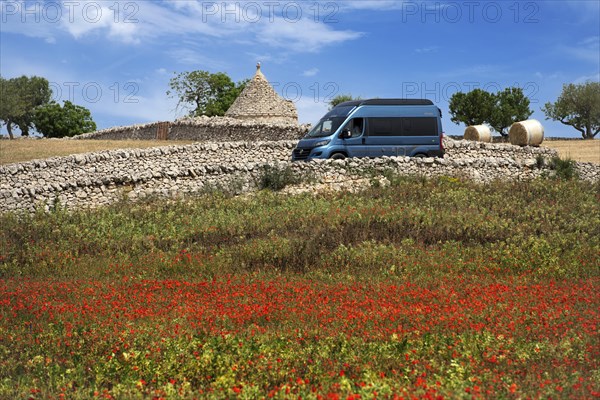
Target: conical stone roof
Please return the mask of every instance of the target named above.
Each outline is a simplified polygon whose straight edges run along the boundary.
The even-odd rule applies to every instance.
[[[236,99],[225,114],[225,116],[242,120],[252,120],[258,122],[264,122],[298,124],[298,117],[296,107],[292,101],[283,99],[278,95],[260,70],[260,63],[258,63],[256,72],[253,78],[246,85],[244,89]]]

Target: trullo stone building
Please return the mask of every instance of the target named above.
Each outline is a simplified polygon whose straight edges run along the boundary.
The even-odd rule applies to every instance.
[[[260,63],[258,63],[255,75],[247,84],[247,85],[228,110],[224,116],[242,120],[250,120],[259,122],[298,124],[298,117],[296,107],[292,101],[283,99],[278,95],[260,70]]]

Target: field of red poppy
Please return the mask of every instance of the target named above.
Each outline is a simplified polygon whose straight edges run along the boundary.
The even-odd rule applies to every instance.
[[[232,198],[216,193],[192,200],[118,205],[97,210],[68,213],[59,207],[48,214],[0,216],[0,398],[408,398],[600,398],[600,234],[600,186],[573,181],[548,180],[481,185],[445,178],[430,180],[398,178],[387,188],[373,188],[362,193],[285,196],[265,191],[253,196]]]

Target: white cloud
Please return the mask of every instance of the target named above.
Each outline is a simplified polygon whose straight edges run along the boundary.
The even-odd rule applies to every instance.
[[[75,103],[84,106],[90,110],[94,119],[98,122],[103,121],[106,126],[99,126],[99,130],[115,125],[114,121],[125,121],[125,123],[141,123],[158,121],[173,120],[176,116],[175,111],[177,100],[166,95],[168,76],[152,75],[146,78],[134,77],[126,81],[115,82],[110,80],[99,80],[96,85],[101,89],[100,95],[95,97],[96,91],[90,90],[90,98],[86,99],[83,95],[75,99]],[[77,92],[82,93],[82,86],[79,86]],[[67,95],[66,91],[63,96]]]
[[[503,67],[497,65],[487,64],[476,64],[474,65],[455,69],[442,72],[439,76],[447,78],[454,78],[463,77],[467,78],[471,80],[481,78],[485,78],[498,77],[498,74],[502,71]]]
[[[568,5],[575,14],[576,15],[578,14],[582,20],[595,20],[597,25],[598,17],[600,10],[600,2],[592,0],[568,0],[563,3]],[[560,5],[564,2],[556,2],[556,5]],[[552,2],[548,2],[548,4],[552,4]]]
[[[261,27],[257,37],[259,41],[273,47],[286,49],[297,52],[318,52],[325,46],[337,44],[347,41],[356,39],[364,35],[360,32],[356,32],[348,30],[341,31],[337,31],[325,24],[308,19],[303,19],[296,22],[289,22],[282,19],[277,19],[270,23],[265,24]]]
[[[127,2],[102,2],[86,0],[75,1],[49,2],[37,1],[33,2],[19,1],[2,2],[0,9],[3,32],[21,34],[30,37],[42,38],[48,43],[52,44],[56,43],[56,36],[66,32],[74,38],[79,39],[94,32],[104,32],[112,39],[130,44],[136,44],[140,42],[139,25],[130,21],[127,17],[132,14],[132,10],[127,13],[126,4],[132,5],[139,3]]]
[[[120,2],[108,3],[100,3],[96,1],[85,0],[76,2],[63,2],[63,12],[60,22],[60,27],[75,38],[79,39],[94,32],[102,31],[106,31],[109,37],[127,44],[140,44],[139,31],[139,25],[135,23],[134,15],[137,5],[133,6],[131,10],[127,6]]]
[[[325,46],[337,44],[360,37],[361,33],[348,30],[338,30],[320,20],[316,21],[303,3],[296,3],[298,8],[285,9],[272,3],[236,3],[189,1],[136,2],[126,1],[102,2],[91,0],[81,0],[76,2],[67,1],[53,3],[59,14],[50,18],[44,14],[42,5],[37,15],[32,15],[23,22],[21,12],[26,6],[24,1],[14,2],[14,9],[3,7],[3,31],[13,33],[42,38],[51,43],[56,42],[56,34],[66,33],[77,40],[93,35],[103,35],[113,41],[131,45],[146,43],[154,39],[171,40],[181,44],[181,38],[193,37],[196,42],[209,39],[224,38],[233,42],[254,45],[258,42],[279,49],[295,52],[317,52]]]
[[[141,40],[138,36],[138,30],[136,24],[131,24],[120,23],[116,24],[109,24],[109,32],[108,36],[124,43],[129,44],[140,44]]]
[[[42,4],[39,2],[27,5],[24,1],[13,1],[7,2],[0,0],[0,20],[2,33],[10,33],[21,34],[29,37],[40,38],[44,39],[47,43],[51,43],[55,42],[54,31],[50,28],[57,25],[48,23],[48,18],[44,18]],[[55,20],[54,16],[51,20]]]
[[[559,51],[563,52],[571,56],[580,60],[595,63],[596,65],[600,65],[600,36],[591,36],[593,37],[588,37],[582,40],[575,45],[564,45],[560,46]]]
[[[319,71],[319,69],[317,68],[312,68],[303,72],[302,75],[306,77],[311,77],[316,75]]]
[[[3,56],[0,60],[0,69],[3,77],[10,78],[24,75],[29,76],[38,76],[46,78],[50,82],[64,82],[73,81],[73,77],[69,77],[69,75],[65,68],[57,68],[51,63],[33,63],[29,61],[27,54],[12,54],[8,58],[4,52]],[[63,59],[61,63],[66,62]]]
[[[176,100],[167,98],[164,92],[156,91],[145,95],[136,96],[128,101],[138,101],[136,102],[123,103],[123,98],[116,108],[114,101],[107,97],[93,107],[93,113],[109,115],[111,118],[118,117],[128,118],[139,123],[148,122],[172,120],[176,117],[174,111],[176,104]]]
[[[174,48],[168,51],[168,55],[179,64],[192,65],[200,69],[219,69],[217,70],[227,69],[228,65],[220,60],[208,57],[202,54],[199,50],[195,50],[190,48],[178,47],[180,48]]]
[[[552,81],[554,81],[558,79],[561,79],[562,75],[562,74],[558,72],[548,73],[543,73],[539,71],[536,71],[533,75],[537,78],[541,80]]]
[[[224,19],[216,15],[207,14],[204,10],[200,3],[192,1],[174,1],[166,3],[159,3],[148,1],[140,2],[139,17],[139,23],[143,35],[149,37],[163,37],[169,35],[184,36],[195,35],[205,35],[209,37],[223,37],[238,32],[244,32],[244,25],[243,21],[237,22],[235,17],[226,18]]]
[[[279,56],[275,57],[270,53],[265,53],[261,54],[253,52],[246,52],[246,54],[257,61],[262,63],[267,62],[277,63],[281,61],[283,57]]]
[[[259,2],[245,3],[236,2],[210,3],[199,1],[170,1],[169,6],[173,9],[167,11],[168,17],[156,9],[149,12],[147,21],[153,26],[153,35],[177,34],[184,35],[196,34],[226,38],[234,43],[255,46],[257,42],[279,49],[296,52],[318,52],[325,46],[337,44],[360,37],[363,33],[346,30],[337,30],[319,20],[315,21],[314,16],[303,3],[293,2],[294,7],[284,10],[282,4],[275,2],[263,3]],[[262,61],[268,61],[272,56],[267,52],[265,57],[261,57]]]
[[[415,52],[421,54],[430,53],[434,53],[438,51],[439,47],[437,46],[427,46],[429,47],[424,47],[415,49]]]
[[[580,84],[592,81],[593,82],[600,82],[600,73],[594,73],[596,74],[580,76],[576,78],[572,81],[576,84]]]
[[[580,42],[581,45],[593,48],[598,48],[600,44],[600,36],[592,36],[585,39]]]
[[[362,0],[353,0],[351,1],[345,1],[341,3],[336,3],[340,5],[342,10],[345,9],[372,10],[389,10],[402,9],[408,1],[396,0],[380,0],[376,1]],[[407,3],[414,3],[414,1],[410,1]]]

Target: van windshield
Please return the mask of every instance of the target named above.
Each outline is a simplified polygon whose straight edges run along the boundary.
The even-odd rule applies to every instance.
[[[347,117],[333,117],[331,118],[325,118],[320,121],[317,125],[310,130],[306,136],[308,138],[313,138],[324,137],[329,136],[335,132],[344,121]]]

